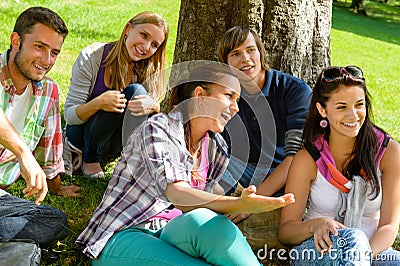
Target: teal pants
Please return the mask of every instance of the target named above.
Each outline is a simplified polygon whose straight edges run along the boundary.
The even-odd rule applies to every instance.
[[[204,208],[200,208],[181,215],[173,219],[162,229],[155,232],[145,229],[134,227],[116,233],[108,242],[98,259],[92,261],[92,265],[96,266],[101,265],[116,265],[120,266],[127,265],[144,265],[148,266],[181,265],[244,265],[248,266],[255,265],[259,266],[260,264],[257,259],[240,230],[226,217]]]

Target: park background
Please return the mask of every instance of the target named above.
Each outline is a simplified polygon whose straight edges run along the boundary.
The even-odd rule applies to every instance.
[[[340,0],[333,4],[332,26],[330,38],[331,42],[331,65],[357,65],[363,69],[368,87],[372,95],[373,102],[374,120],[376,124],[384,129],[400,142],[400,86],[398,80],[400,76],[400,1],[396,0],[380,1],[367,1],[367,16],[356,14],[348,8],[351,0]],[[67,95],[72,65],[81,50],[95,41],[104,42],[113,41],[118,39],[124,26],[129,19],[141,11],[154,11],[163,16],[168,23],[170,32],[167,47],[167,66],[172,64],[179,15],[180,0],[118,0],[100,1],[86,0],[44,1],[2,0],[0,4],[0,51],[2,52],[9,48],[9,37],[16,19],[19,14],[28,7],[40,5],[47,7],[59,13],[66,23],[70,32],[66,39],[56,63],[49,74],[59,85],[61,90],[60,101],[62,110]],[[42,265],[90,265],[89,261],[82,253],[80,247],[74,244],[74,241],[87,224],[93,211],[98,205],[112,172],[115,162],[106,166],[106,180],[95,180],[76,175],[69,177],[63,177],[63,185],[75,184],[81,186],[82,198],[63,198],[49,194],[44,203],[60,208],[65,211],[69,218],[70,230],[66,239],[50,247],[48,251],[43,252]],[[22,197],[23,180],[19,180],[10,190],[14,195]]]

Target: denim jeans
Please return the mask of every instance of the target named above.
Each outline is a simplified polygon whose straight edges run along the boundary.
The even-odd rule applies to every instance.
[[[257,187],[270,175],[275,168],[270,167],[265,165],[254,165],[243,161],[232,156],[230,160],[227,168],[223,174],[219,183],[225,191],[225,195],[231,195],[235,191],[238,181],[245,189],[250,185],[254,185]],[[282,188],[273,195],[275,197],[284,195],[284,188]]]
[[[42,205],[36,206],[33,202],[15,197],[9,194],[7,194],[0,197],[0,237],[7,240],[12,239],[32,239],[38,242],[42,246],[46,246],[59,239],[65,237],[68,225],[66,215],[61,210],[48,206]]]
[[[331,235],[331,238],[334,244],[332,255],[327,254],[322,258],[315,248],[313,238],[309,238],[300,244],[292,248],[291,265],[362,265],[385,266],[391,266],[400,265],[400,252],[396,250],[390,249],[384,251],[377,255],[371,265],[371,250],[368,239],[361,230],[353,228],[348,228],[344,229],[340,229],[338,237]],[[321,259],[315,260],[309,259],[308,255],[312,257],[315,255]]]
[[[344,265],[371,265],[371,250],[368,239],[365,234],[360,229],[353,228],[338,229],[338,236],[330,235],[331,239],[334,245],[330,254],[326,253],[324,256],[316,250],[313,237],[306,240],[297,246],[293,246],[289,253],[289,256],[291,260],[291,265]]]
[[[240,230],[226,217],[204,208],[200,208],[178,216],[170,221],[164,228],[155,232],[143,228],[133,227],[116,233],[109,241],[97,260],[92,260],[92,265],[144,265],[148,266],[157,265],[163,266],[168,265],[232,265],[243,265],[250,266],[255,265],[259,266],[260,264],[257,259]]]
[[[262,182],[266,177],[269,173],[270,169],[269,167],[256,166],[245,162],[232,156],[230,160],[227,168],[223,174],[219,183],[224,189],[226,195],[230,195],[234,191],[237,186],[238,181],[245,189],[248,185],[253,185],[257,186],[262,183]]]
[[[101,162],[104,154],[106,154],[112,158],[118,157],[123,148],[122,139],[123,130],[122,132],[124,117],[127,109],[122,113],[109,112],[103,111],[99,111],[89,119],[86,123],[79,125],[67,125],[66,132],[68,139],[74,146],[82,150],[82,158],[85,163],[92,163]],[[145,88],[139,84],[131,84],[124,89],[125,98],[129,100],[133,98],[134,96],[147,94]],[[138,125],[145,120],[147,116],[135,117],[132,116],[134,121],[129,124],[133,125],[127,130],[133,130]]]
[[[400,251],[395,250],[391,249],[387,249],[389,250],[386,250],[377,255],[373,261],[372,265],[375,266],[396,266],[400,265]]]

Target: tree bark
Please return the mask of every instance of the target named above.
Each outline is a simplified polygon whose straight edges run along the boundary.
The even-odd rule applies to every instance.
[[[359,8],[361,6],[365,5],[365,2],[367,1],[363,0],[352,0],[352,2],[350,6],[352,8]]]
[[[354,11],[354,13],[359,13],[365,15],[367,15],[366,10],[366,0],[352,0],[352,2],[350,6]]]
[[[217,0],[213,1],[205,0],[182,0],[181,4],[174,58],[174,63],[192,60],[216,60],[216,50],[218,42],[226,30],[236,25],[249,26],[256,30],[264,42],[267,52],[269,65],[274,68],[303,79],[311,85],[315,83],[316,76],[323,68],[330,65],[330,34],[332,11],[332,0]]]
[[[266,8],[262,37],[267,49],[268,63],[272,67],[301,78],[310,84],[313,84],[316,77],[322,68],[330,65],[330,37],[331,19],[332,15],[331,11],[332,1],[327,1],[305,0],[300,1],[286,0],[266,0]]]
[[[199,60],[203,59],[210,60],[216,60],[215,51],[218,43],[218,39],[223,33],[228,26],[226,24],[225,18],[228,17],[229,5],[232,1],[226,0],[208,1],[210,0],[182,0],[180,10],[176,42],[174,56],[174,63],[192,60]]]

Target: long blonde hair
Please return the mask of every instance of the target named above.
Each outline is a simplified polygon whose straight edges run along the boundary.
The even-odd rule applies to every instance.
[[[150,96],[154,98],[162,95],[165,89],[165,79],[164,70],[166,66],[166,45],[169,31],[168,26],[164,19],[156,13],[147,11],[138,14],[128,21],[125,26],[118,41],[111,43],[111,49],[104,61],[106,67],[110,67],[110,87],[114,89],[122,91],[128,84],[125,84],[125,79],[128,74],[129,69],[129,65],[132,61],[127,51],[125,33],[127,27],[133,27],[136,25],[145,24],[149,23],[163,28],[165,38],[156,51],[152,56],[146,59],[134,62],[134,70],[138,77],[137,83],[142,83],[147,80],[153,75],[157,75],[157,78],[152,77],[151,82],[147,82],[145,86]]]

